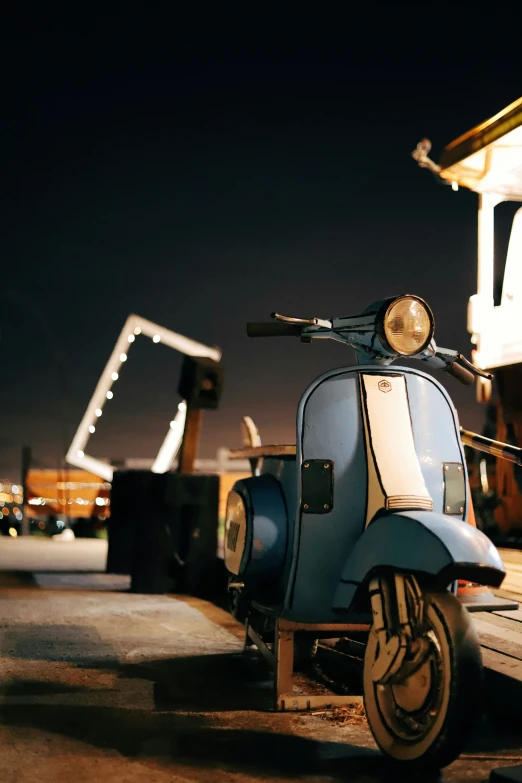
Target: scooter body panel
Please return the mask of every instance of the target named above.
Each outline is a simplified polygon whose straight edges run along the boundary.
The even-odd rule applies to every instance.
[[[397,450],[393,456],[399,468],[408,448],[413,449],[421,482],[431,499],[433,512],[443,514],[445,486],[444,464],[460,465],[462,478],[462,503],[459,515],[450,517],[464,522],[467,518],[467,474],[456,414],[450,399],[443,387],[429,375],[409,368],[371,365],[333,370],[318,378],[303,395],[298,408],[296,453],[298,494],[290,571],[283,613],[285,617],[305,622],[331,622],[340,616],[334,607],[339,580],[346,571],[345,566],[371,518],[367,519],[371,483],[369,455],[373,447],[365,430],[368,416],[360,376],[375,376],[402,384],[402,407],[398,414],[404,417],[405,405],[408,412],[407,428],[411,431],[411,443],[397,443]],[[306,513],[302,501],[304,462],[321,459],[332,461],[334,474],[333,507],[326,513]],[[398,546],[408,548],[408,542],[396,531]],[[384,390],[382,396],[383,404],[389,405],[393,397]],[[386,422],[381,422],[381,440],[386,440]]]
[[[372,569],[380,565],[433,575],[449,573],[448,568],[459,563],[460,573],[451,572],[453,578],[467,578],[481,563],[484,583],[502,579],[503,565],[487,538],[467,524],[467,472],[455,410],[444,388],[429,375],[410,368],[371,365],[331,370],[314,381],[304,394],[298,406],[296,456],[264,457],[260,476],[240,481],[235,486],[244,499],[247,510],[244,557],[241,571],[253,600],[285,618],[308,623],[351,622],[351,614],[360,612],[351,604],[358,588]],[[330,500],[313,508],[306,502],[309,492],[310,467],[323,468],[332,475]],[[449,487],[447,469],[458,480],[448,507]]]
[[[241,499],[241,508],[245,508],[246,514],[238,513],[228,520],[228,526],[225,539],[225,563],[229,572],[241,579],[248,581],[250,594],[255,598],[268,601],[282,601],[284,569],[288,546],[288,517],[285,500],[280,481],[273,475],[266,473],[264,475],[240,480],[235,483],[231,494]]]
[[[284,617],[306,622],[330,622],[335,619],[331,606],[340,574],[358,538],[363,533],[366,502],[367,469],[358,375],[357,371],[351,368],[327,374],[313,384],[303,397],[299,405],[297,417],[296,467],[297,493],[296,515],[288,589],[285,598]],[[333,508],[327,513],[302,513],[302,481],[303,465],[306,461],[327,459],[333,461]]]
[[[348,559],[338,585],[333,605],[335,610],[348,611],[359,588],[377,570],[385,569],[430,576],[431,581],[444,590],[455,578],[464,578],[497,587],[501,584],[505,574],[504,566],[496,548],[481,531],[450,516],[437,513],[417,510],[382,515],[373,521],[358,540]]]

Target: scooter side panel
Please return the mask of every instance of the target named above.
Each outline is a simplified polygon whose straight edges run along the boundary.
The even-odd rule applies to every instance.
[[[294,515],[295,515],[297,486],[296,488],[296,456],[285,456],[283,457],[264,457],[261,469],[261,475],[269,474],[275,477],[279,482],[284,496],[289,518],[290,525],[292,525]]]
[[[477,579],[480,583],[498,587],[504,578],[505,570],[497,550],[488,538],[479,530],[453,517],[432,512],[420,511],[405,511],[399,513],[382,515],[373,522],[359,539],[348,560],[341,576],[333,604],[335,609],[345,611],[349,609],[358,588],[375,569],[390,569],[430,575],[441,588],[447,587],[450,582],[457,578]]]
[[[444,463],[457,463],[462,466],[465,485],[467,488],[467,471],[463,448],[460,437],[456,412],[444,388],[433,377],[411,370],[405,372],[408,396],[416,450],[424,480],[433,502],[433,511],[444,514]],[[462,515],[451,517],[467,520],[468,512],[467,491],[465,495]]]
[[[333,597],[344,565],[364,527],[366,499],[367,472],[358,376],[357,370],[349,370],[327,375],[314,384],[311,393],[304,395],[298,410],[297,465],[297,514],[293,546],[294,569],[285,601],[285,616],[308,622],[323,622],[335,619],[331,609]],[[301,512],[301,473],[303,460],[332,460],[334,464],[334,500],[332,509],[328,513],[314,514]]]
[[[248,579],[252,586],[281,580],[287,548],[288,516],[281,485],[273,475],[267,474],[239,480],[234,484],[233,493],[243,500],[244,515],[238,514],[236,519],[229,518],[229,508],[227,505],[227,516],[225,528],[225,562],[231,572]],[[230,568],[228,561],[235,564],[239,560],[239,568]],[[243,525],[244,530],[239,529]],[[236,529],[232,527],[235,523]]]
[[[285,554],[284,563],[282,574],[282,583],[286,585],[291,564],[291,555],[293,544],[295,528],[294,521],[296,512],[297,500],[296,456],[286,456],[282,457],[267,457],[263,458],[261,470],[261,475],[269,474],[275,477],[278,481],[282,491],[286,509],[288,522]]]

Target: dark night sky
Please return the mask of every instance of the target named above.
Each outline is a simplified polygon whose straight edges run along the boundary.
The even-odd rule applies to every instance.
[[[368,4],[350,19],[294,20],[294,25],[262,33],[256,20],[186,20],[143,10],[91,18],[38,17],[28,6],[2,24],[3,77],[2,100],[3,198],[0,474],[18,478],[21,446],[31,444],[38,465],[55,467],[64,446],[64,417],[72,436],[127,315],[132,311],[181,333],[223,348],[228,378],[220,411],[206,414],[201,455],[213,456],[218,445],[238,445],[240,416],[248,412],[258,423],[265,441],[293,441],[294,409],[302,390],[320,371],[352,362],[350,350],[334,344],[302,345],[296,340],[247,340],[244,322],[268,319],[272,310],[295,315],[347,315],[384,296],[411,291],[428,299],[436,315],[438,343],[470,352],[465,324],[467,299],[475,291],[476,195],[440,186],[428,172],[419,170],[409,154],[423,136],[432,139],[435,159],[449,141],[521,95],[519,43],[506,29],[507,4],[471,22],[474,6],[438,5],[435,10],[416,5]],[[143,340],[134,346],[88,451],[100,457],[154,456],[178,401],[176,391],[180,360],[172,351]],[[474,390],[447,380],[465,425],[480,426],[482,411],[474,402]],[[58,365],[63,364],[69,400],[65,418]],[[501,228],[509,219],[510,205],[501,214]]]

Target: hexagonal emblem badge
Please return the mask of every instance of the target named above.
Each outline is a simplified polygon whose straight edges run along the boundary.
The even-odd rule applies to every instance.
[[[392,385],[390,381],[386,380],[383,380],[379,381],[378,386],[379,390],[384,393],[390,392],[392,389]]]

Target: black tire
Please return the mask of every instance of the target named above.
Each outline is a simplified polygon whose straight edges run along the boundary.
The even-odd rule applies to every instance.
[[[459,756],[481,711],[483,672],[479,641],[468,612],[453,594],[446,591],[425,593],[425,608],[428,627],[427,633],[439,642],[432,642],[432,653],[421,669],[399,685],[376,685],[371,679],[371,668],[378,650],[377,636],[372,630],[369,636],[364,663],[364,699],[367,718],[375,740],[384,753],[397,761],[440,768],[447,766]]]

